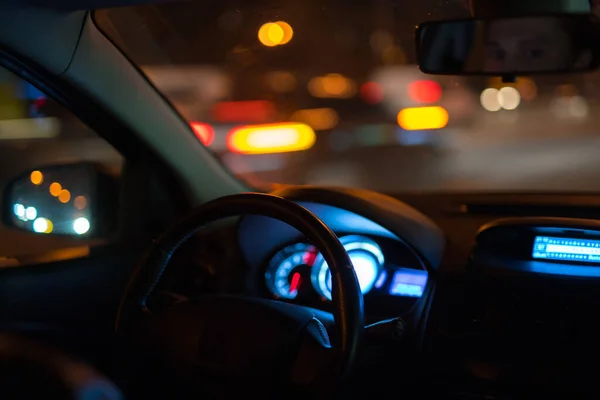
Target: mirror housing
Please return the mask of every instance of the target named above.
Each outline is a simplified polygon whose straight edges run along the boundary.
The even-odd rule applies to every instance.
[[[589,14],[554,14],[556,15],[466,19],[423,23],[418,26],[416,34],[417,60],[420,68],[424,73],[444,75],[488,75],[510,77],[548,73],[582,72],[596,69],[600,60],[599,39],[600,25],[597,18]]]
[[[116,228],[117,200],[118,183],[115,177],[95,163],[75,163],[42,167],[28,171],[14,178],[5,188],[3,203],[3,221],[8,227],[39,234],[44,234],[83,237],[102,237],[108,235]]]
[[[537,15],[555,13],[589,13],[591,9],[590,3],[596,0],[546,0],[542,1],[536,0],[504,0],[500,1],[478,0],[469,0],[469,6],[472,17],[488,17],[530,15]]]

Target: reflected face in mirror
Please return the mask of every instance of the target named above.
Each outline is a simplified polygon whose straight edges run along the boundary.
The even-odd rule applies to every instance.
[[[533,71],[579,69],[584,68],[591,63],[591,52],[578,47],[572,38],[580,36],[576,34],[577,27],[570,21],[564,21],[554,18],[538,17],[540,18],[526,18],[504,19],[489,22],[485,28],[484,37],[484,70],[490,72]]]
[[[600,52],[597,44],[600,30],[598,19],[588,14],[561,14],[561,15],[474,19],[430,22],[422,24],[417,31],[417,53],[419,65],[424,72],[434,74],[452,74],[523,75],[547,72],[587,71],[595,69],[600,59]]]

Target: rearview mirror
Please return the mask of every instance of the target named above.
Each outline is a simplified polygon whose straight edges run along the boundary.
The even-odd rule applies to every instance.
[[[4,223],[10,227],[41,234],[66,235],[85,237],[94,237],[108,233],[111,229],[110,222],[115,220],[114,216],[116,209],[116,181],[98,166],[91,163],[77,163],[39,168],[25,173],[12,180],[5,189],[3,205]]]
[[[589,14],[565,14],[559,15],[457,20],[423,23],[416,30],[417,56],[420,69],[428,74],[489,75],[515,76],[540,73],[585,71],[595,69],[600,58],[597,44],[600,40],[597,19]]]

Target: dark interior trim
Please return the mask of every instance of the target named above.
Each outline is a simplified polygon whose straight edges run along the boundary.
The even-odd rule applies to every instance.
[[[160,156],[140,138],[136,132],[103,105],[64,79],[51,73],[40,65],[15,51],[4,46],[0,46],[0,65],[20,77],[26,80],[66,108],[111,145],[129,162],[148,164],[153,166],[159,173],[159,177],[178,208],[182,210],[191,208],[191,204],[178,181],[176,175]]]

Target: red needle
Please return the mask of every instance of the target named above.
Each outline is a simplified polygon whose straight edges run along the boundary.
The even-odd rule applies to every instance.
[[[299,272],[295,272],[292,276],[292,277],[290,285],[290,293],[296,293],[298,289],[300,282],[300,280],[301,276]]]
[[[318,254],[318,252],[316,251],[309,251],[305,253],[304,252],[303,259],[304,264],[308,265],[308,266],[312,267]]]

